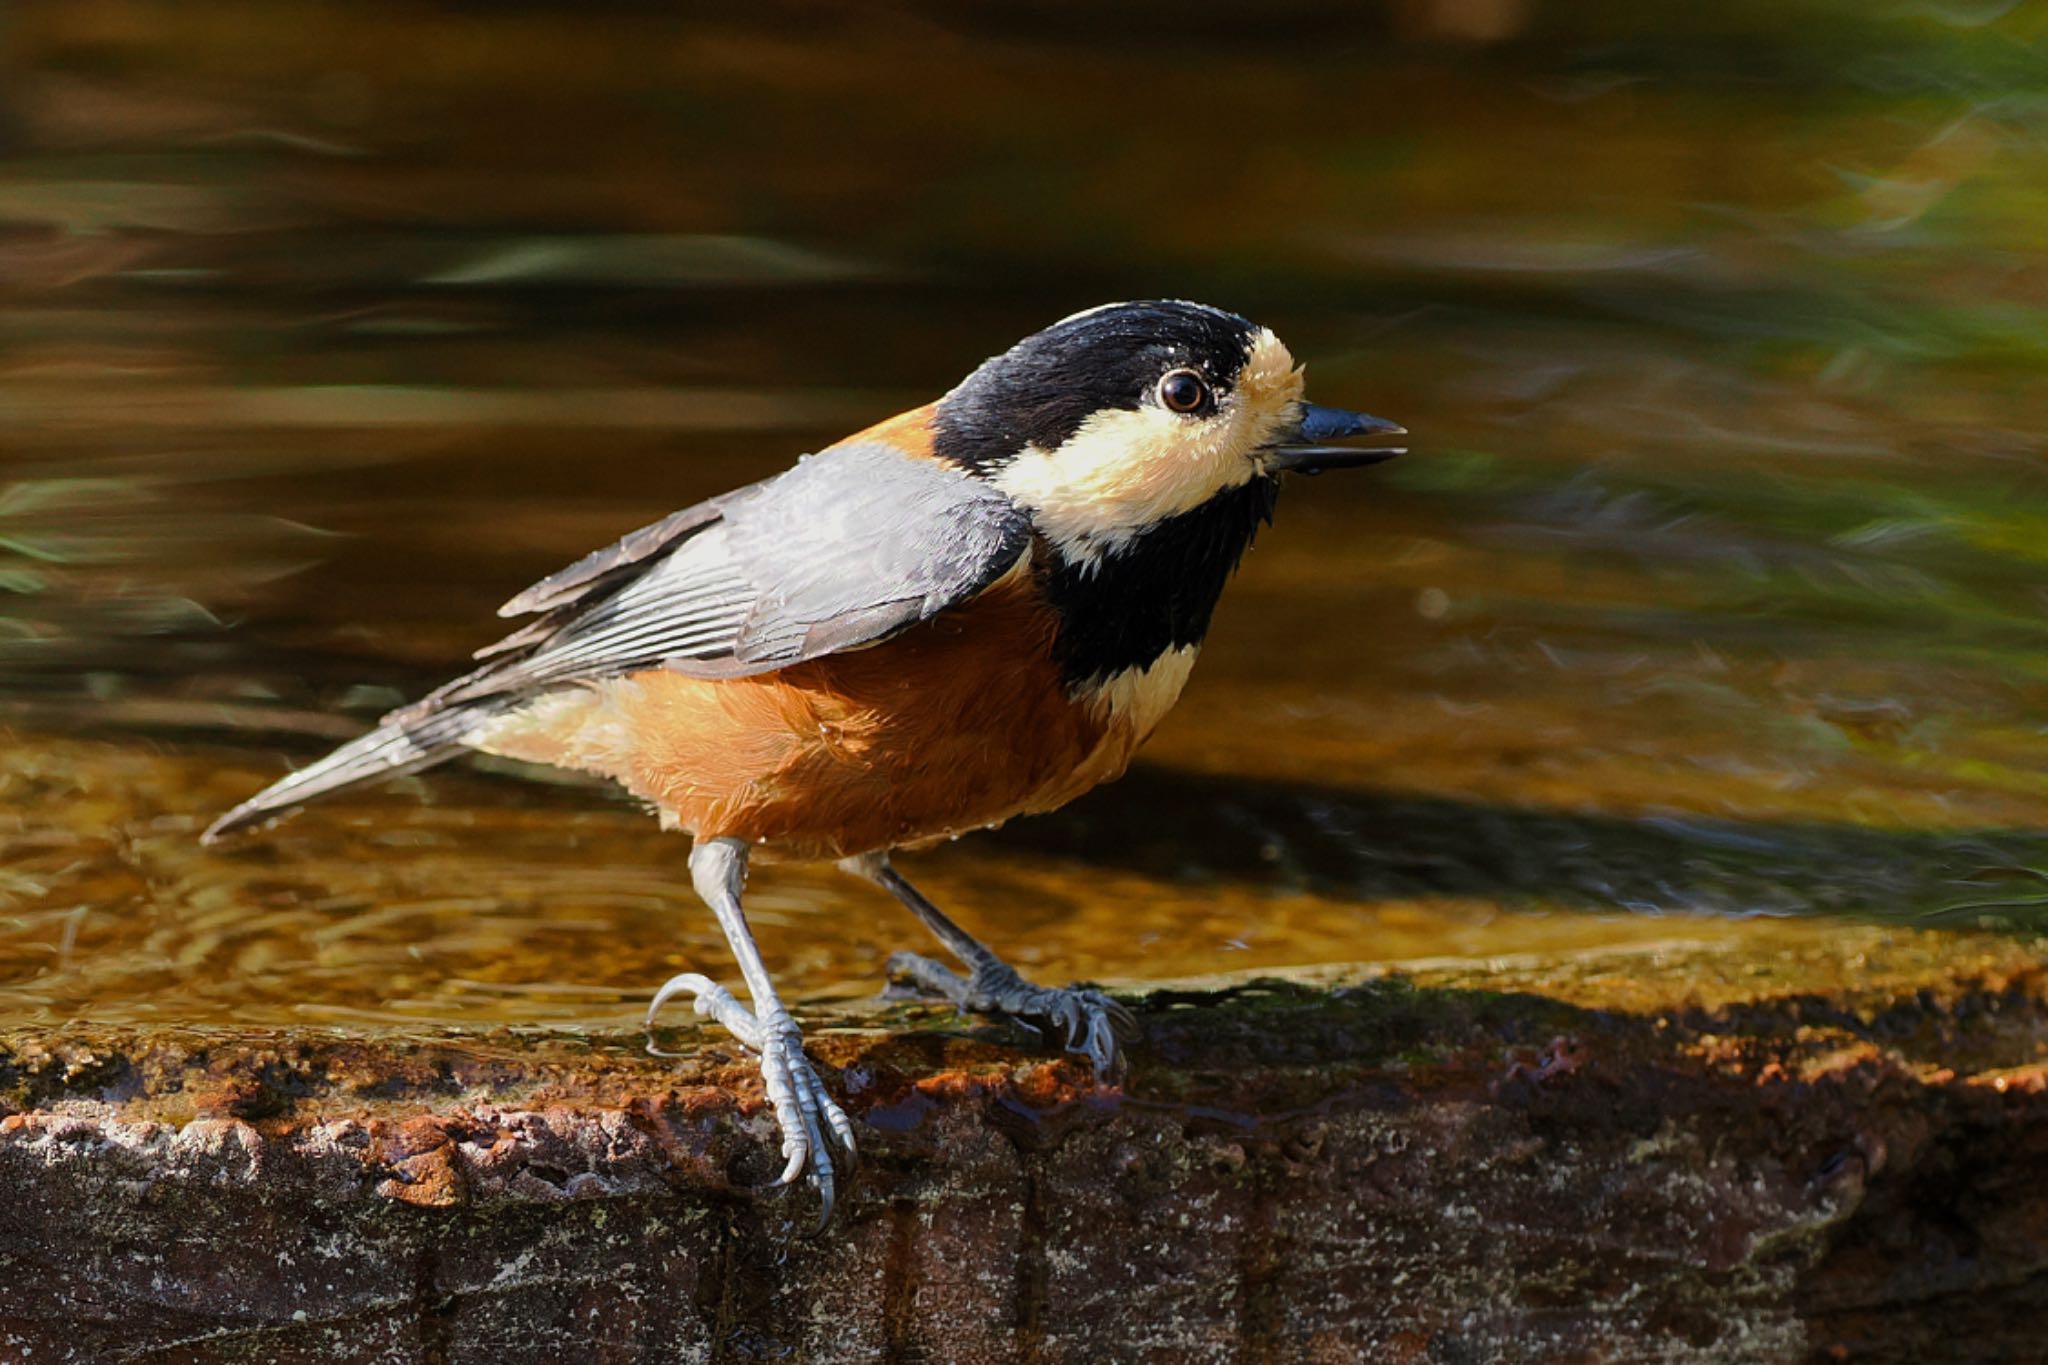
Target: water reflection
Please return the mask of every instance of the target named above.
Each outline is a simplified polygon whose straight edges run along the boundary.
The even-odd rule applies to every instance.
[[[1148,292],[1199,296],[1257,313],[1310,360],[1319,396],[1398,415],[1422,436],[1414,456],[1363,479],[1297,487],[1225,604],[1193,688],[1133,778],[1059,815],[930,854],[927,879],[974,927],[1050,976],[1509,952],[1683,936],[1826,933],[1804,915],[2033,926],[2048,858],[2042,356],[2042,31],[2024,7],[1874,7],[1824,25],[1759,5],[1692,19],[1623,8],[1404,3],[1363,19],[1289,6],[1243,35],[1166,11],[783,14],[707,28],[635,6],[490,13],[420,3],[353,12],[80,2],[14,14],[0,132],[0,704],[12,738],[0,766],[0,1009],[37,1018],[627,1021],[654,980],[725,957],[682,883],[680,845],[601,793],[452,772],[353,799],[219,855],[190,845],[206,817],[459,664],[509,592],[599,542],[947,386],[980,356],[1075,306]],[[765,946],[799,994],[857,993],[913,926],[833,874],[788,868],[758,879]]]

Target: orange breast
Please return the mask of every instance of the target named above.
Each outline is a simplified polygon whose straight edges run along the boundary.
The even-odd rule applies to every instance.
[[[702,837],[732,836],[758,843],[769,856],[832,858],[929,841],[1058,805],[1122,771],[1139,736],[1122,734],[1097,709],[1068,700],[1051,656],[1053,617],[1024,590],[1030,579],[1018,572],[969,603],[873,647],[750,678],[705,681],[661,669],[638,673],[542,702],[527,721],[493,737],[493,751],[604,773],[661,809],[667,822]]]

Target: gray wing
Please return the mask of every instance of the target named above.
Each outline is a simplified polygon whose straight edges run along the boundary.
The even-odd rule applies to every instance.
[[[475,729],[545,687],[663,665],[699,676],[727,677],[758,673],[874,642],[974,596],[1017,563],[1030,544],[1029,518],[998,491],[954,469],[876,443],[834,447],[769,480],[676,513],[547,578],[506,605],[505,613],[542,612],[532,623],[480,653],[481,667],[385,717],[376,729],[235,807],[205,833],[209,841],[324,795],[394,774],[432,766],[463,750]]]
[[[956,469],[876,443],[838,447],[805,460],[779,476],[673,515],[542,581],[507,604],[506,613],[539,609],[546,614],[480,654],[486,665],[415,706],[440,706],[661,665],[698,676],[741,677],[876,642],[980,592],[1012,567],[1030,542],[1029,518],[1002,493]]]

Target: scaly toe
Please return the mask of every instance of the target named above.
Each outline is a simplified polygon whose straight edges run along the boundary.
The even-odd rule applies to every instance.
[[[1002,1016],[1058,1038],[1065,1050],[1088,1058],[1100,1076],[1110,1080],[1122,1071],[1119,1041],[1134,1041],[1139,1035],[1137,1021],[1128,1009],[1095,989],[1049,988],[1033,985],[1000,960],[981,961],[970,976],[963,977],[930,958],[908,952],[897,952],[888,959],[887,969],[892,985],[901,983],[920,996],[950,999],[960,1010]]]
[[[857,1146],[851,1121],[832,1098],[803,1050],[801,1032],[780,1007],[767,1020],[758,1017],[726,989],[700,974],[684,973],[665,983],[652,999],[647,1016],[650,1030],[661,1007],[680,994],[692,995],[696,1013],[713,1019],[759,1056],[764,1089],[781,1135],[786,1166],[774,1185],[785,1186],[803,1179],[817,1191],[821,1204],[820,1229],[829,1221],[836,1199],[835,1149],[852,1165],[857,1161]],[[650,1037],[647,1050],[661,1056],[679,1055],[658,1049]]]
[[[892,954],[885,964],[885,975],[891,992],[900,991],[916,998],[949,1000],[964,1011],[973,990],[967,980],[935,960],[912,952],[899,951]]]
[[[789,1160],[776,1185],[787,1185],[804,1178],[818,1194],[822,1206],[818,1226],[821,1230],[829,1221],[836,1201],[837,1174],[832,1151],[836,1145],[851,1161],[858,1156],[851,1123],[826,1090],[820,1077],[802,1050],[800,1033],[787,1023],[763,1025],[766,1038],[761,1067],[765,1089],[783,1136],[782,1150]]]
[[[1101,1078],[1113,1079],[1122,1069],[1118,1040],[1134,1040],[1138,1032],[1135,1018],[1127,1009],[1094,989],[1037,987],[1023,980],[1012,970],[1005,967],[977,974],[972,986],[979,1005],[1063,1035],[1066,1051],[1087,1057]]]
[[[1069,989],[1060,992],[1062,1013],[1067,1030],[1066,1050],[1086,1057],[1100,1076],[1111,1078],[1121,1073],[1123,1061],[1118,1044],[1120,1039],[1134,1038],[1136,1031],[1136,1019],[1124,1008],[1096,990]]]
[[[650,1034],[647,1049],[651,1055],[670,1057],[686,1055],[663,1050],[656,1046],[651,1037],[657,1015],[665,1004],[679,994],[687,993],[693,996],[695,1014],[714,1019],[747,1048],[758,1053],[762,1048],[763,1037],[759,1023],[752,1011],[726,989],[701,974],[684,973],[673,977],[659,988],[649,1005],[644,1025]]]

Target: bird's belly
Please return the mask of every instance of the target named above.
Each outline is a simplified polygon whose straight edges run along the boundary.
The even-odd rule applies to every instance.
[[[923,843],[1057,806],[1122,773],[1136,747],[1178,693],[1193,652],[1164,656],[1143,676],[1122,678],[1093,694],[1070,697],[1050,655],[1051,624],[1026,594],[994,590],[965,610],[948,613],[870,649],[824,658],[755,677],[711,680],[656,669],[545,697],[472,741],[491,752],[603,773],[658,807],[667,823],[700,836],[745,838],[771,857],[830,858]]]

